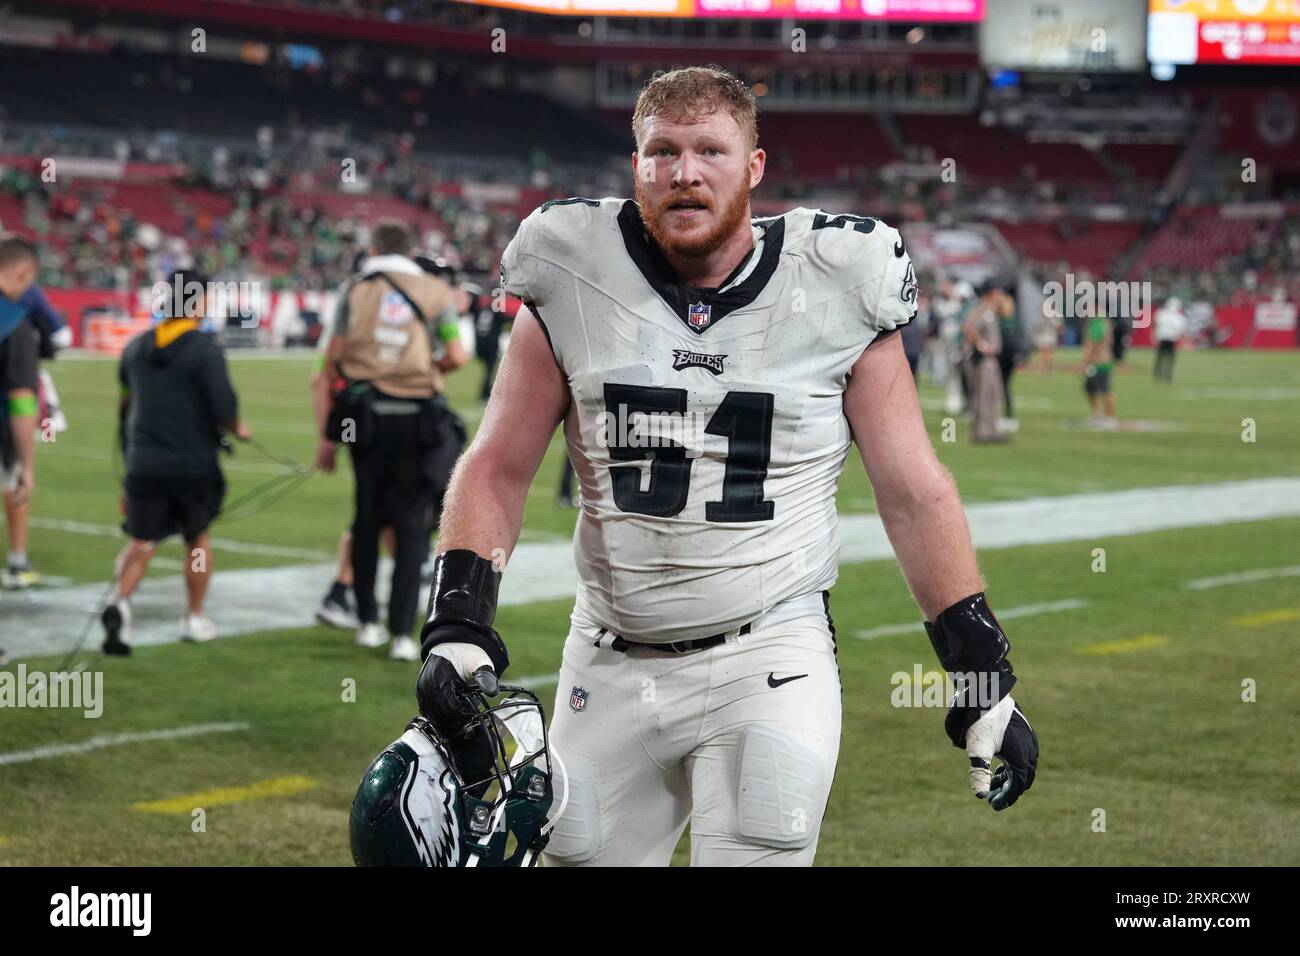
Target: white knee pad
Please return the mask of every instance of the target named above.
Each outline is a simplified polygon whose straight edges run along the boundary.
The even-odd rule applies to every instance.
[[[778,849],[796,849],[808,846],[818,833],[829,786],[829,771],[822,753],[772,726],[757,724],[743,730],[739,754],[737,821],[739,837],[746,842]]]
[[[552,813],[558,812],[548,843],[543,852],[544,861],[548,859],[561,864],[580,863],[590,860],[601,846],[600,808],[593,763],[581,754],[562,754],[553,747],[551,753],[555,768],[554,783],[555,796]]]

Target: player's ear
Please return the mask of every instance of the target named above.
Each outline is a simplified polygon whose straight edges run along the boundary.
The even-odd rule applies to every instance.
[[[751,153],[749,165],[750,173],[750,189],[756,188],[761,181],[764,173],[766,156],[765,151],[759,148],[755,148]]]

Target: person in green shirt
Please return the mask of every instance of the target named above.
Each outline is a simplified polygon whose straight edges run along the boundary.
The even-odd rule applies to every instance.
[[[1084,390],[1092,413],[1092,423],[1095,428],[1114,428],[1116,424],[1116,403],[1111,384],[1111,376],[1114,365],[1113,338],[1114,334],[1112,320],[1104,315],[1095,314],[1085,319],[1083,329]]]

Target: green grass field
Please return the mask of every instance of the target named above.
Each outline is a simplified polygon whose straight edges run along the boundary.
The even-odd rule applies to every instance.
[[[817,862],[831,865],[1153,865],[1300,864],[1300,767],[1293,735],[1299,716],[1300,577],[1278,577],[1204,590],[1185,590],[1186,580],[1300,563],[1300,519],[1278,519],[989,551],[980,557],[994,609],[1076,597],[1087,607],[1008,621],[1021,702],[1043,747],[1036,786],[1011,812],[995,814],[968,793],[964,759],[942,733],[942,710],[891,707],[891,673],[937,666],[922,629],[863,642],[853,632],[920,618],[892,561],[844,565],[832,597],[844,691],[844,741]],[[413,713],[415,668],[352,646],[350,633],[311,628],[263,632],[210,643],[139,648],[129,660],[80,655],[104,675],[105,713],[96,721],[69,710],[0,710],[0,864],[348,864],[347,812],[360,772]],[[1197,353],[1181,356],[1174,386],[1150,383],[1150,353],[1136,352],[1117,380],[1120,417],[1164,423],[1164,431],[1086,431],[1075,355],[1065,351],[1053,376],[1018,375],[1020,432],[1007,447],[973,446],[961,421],[956,442],[942,443],[937,391],[922,389],[930,432],[968,502],[1300,475],[1300,362],[1295,354]],[[112,362],[66,360],[54,369],[73,428],[39,450],[36,516],[104,526],[120,521],[113,455],[116,391]],[[233,376],[255,436],[282,453],[307,462],[313,445],[307,387],[308,358],[233,358]],[[350,479],[342,473],[310,478],[293,498],[246,520],[219,524],[213,532],[226,539],[306,549],[327,560],[350,516]],[[556,601],[503,608],[497,618],[519,676],[555,672],[571,606]],[[120,541],[111,536],[38,528],[28,549],[40,572],[86,583],[106,581]],[[3,754],[94,737],[220,722],[244,722],[246,729],[185,739],[151,741],[5,765]],[[530,494],[524,540],[567,537],[574,516],[553,503],[562,454],[557,438]],[[243,447],[226,469],[232,500],[279,468]],[[871,512],[873,501],[861,463],[851,456],[839,493],[842,513]],[[451,379],[452,402],[476,424],[477,366]],[[286,559],[217,550],[217,571],[292,563]],[[0,594],[0,637],[23,627],[21,605]],[[192,832],[190,808],[206,807],[206,832]],[[23,661],[29,669],[55,668],[59,655]],[[1106,548],[1107,572],[1094,574],[1092,551]],[[1257,701],[1242,702],[1242,681],[1256,681]],[[341,699],[346,678],[356,681],[356,702]],[[1242,441],[1243,419],[1253,420],[1257,440]],[[180,546],[169,542],[159,554],[179,561]],[[549,711],[554,685],[539,690]]]

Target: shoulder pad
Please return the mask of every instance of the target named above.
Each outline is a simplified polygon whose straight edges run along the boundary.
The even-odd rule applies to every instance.
[[[787,229],[786,248],[807,258],[813,274],[821,274],[826,288],[834,294],[852,294],[858,299],[863,318],[871,329],[878,332],[895,328],[910,321],[916,310],[917,287],[913,268],[899,231],[875,217],[836,213],[800,207],[786,214]]]
[[[611,230],[617,233],[617,216],[626,200],[613,197],[598,199],[576,197],[545,202],[525,218],[501,257],[501,288],[526,302],[540,304],[545,291],[536,283],[539,263],[544,261],[575,272],[583,260],[591,257],[593,251],[603,247],[596,234]]]

